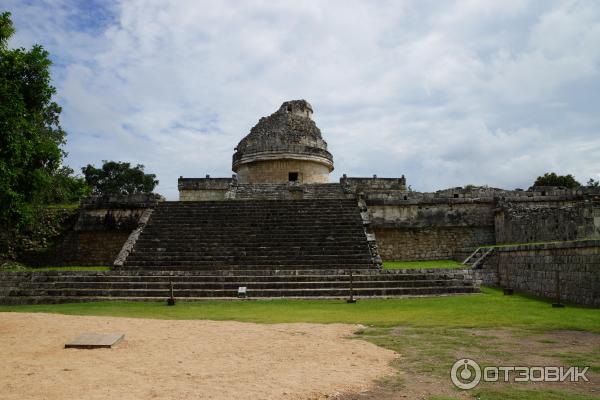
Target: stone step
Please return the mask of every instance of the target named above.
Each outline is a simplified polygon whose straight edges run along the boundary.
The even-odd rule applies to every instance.
[[[132,269],[137,268],[169,271],[188,270],[196,269],[201,270],[219,269],[225,271],[234,271],[242,269],[259,270],[271,269],[276,270],[289,270],[293,271],[306,269],[307,270],[313,270],[321,268],[326,270],[329,269],[345,270],[356,269],[365,269],[373,266],[371,264],[361,263],[354,264],[342,263],[325,263],[321,265],[317,265],[312,263],[308,264],[289,264],[281,263],[277,265],[239,263],[235,264],[231,263],[209,262],[189,262],[183,265],[178,265],[158,263],[157,264],[133,261],[130,263],[125,262],[125,266]]]
[[[305,247],[324,246],[333,247],[353,245],[362,245],[366,244],[366,239],[357,235],[356,237],[339,237],[329,240],[325,238],[263,237],[253,237],[249,236],[245,238],[227,237],[209,237],[205,238],[191,237],[172,238],[164,237],[157,237],[143,236],[137,242],[145,245],[161,243],[177,245],[196,245],[217,243],[225,245],[229,244],[237,246],[242,246],[247,248],[260,246],[261,247],[282,246]]]
[[[325,261],[329,262],[334,261],[363,261],[370,262],[371,258],[369,255],[361,254],[346,254],[342,255],[336,254],[314,254],[292,253],[288,254],[267,252],[262,255],[255,254],[253,255],[244,254],[234,255],[214,255],[200,252],[194,253],[175,253],[168,255],[159,252],[155,253],[143,252],[141,253],[134,253],[130,255],[130,260],[149,261],[213,261],[236,262],[261,262],[296,261],[302,260],[307,262],[318,261]]]
[[[309,220],[328,222],[336,222],[337,220],[348,221],[356,220],[359,216],[352,210],[331,210],[325,209],[315,210],[311,212],[304,212],[297,210],[292,210],[285,212],[278,211],[273,209],[258,212],[250,210],[235,212],[228,210],[204,210],[200,211],[181,209],[176,212],[162,210],[155,220],[161,222],[168,222],[173,218],[184,220],[191,216],[194,220],[201,220],[212,221],[226,219],[233,223],[237,221],[241,221],[253,219],[259,217],[263,221],[267,222],[272,221],[279,221],[285,218],[292,217],[298,222]]]
[[[180,222],[172,221],[172,223],[166,224],[153,223],[147,225],[148,231],[163,230],[167,231],[171,230],[180,230],[183,228],[196,232],[205,230],[217,232],[221,230],[228,231],[234,231],[238,230],[241,234],[251,233],[256,230],[265,230],[281,232],[297,232],[305,234],[309,233],[313,230],[316,232],[323,232],[329,230],[340,232],[351,232],[362,227],[361,221],[353,221],[346,223],[337,223],[323,224],[312,222],[308,222],[300,224],[296,223],[286,223],[285,220],[271,223],[261,223],[251,222],[235,224],[227,224],[223,221],[222,225],[219,221],[205,222],[207,221],[196,221],[189,219],[185,222]]]
[[[207,283],[214,282],[222,283],[237,282],[326,282],[349,281],[349,275],[292,275],[288,274],[274,275],[252,275],[247,270],[245,275],[241,274],[231,275],[201,275],[197,274],[191,275],[148,275],[149,271],[142,275],[132,275],[128,274],[120,275],[60,275],[49,278],[45,276],[33,277],[21,283],[25,285],[36,282],[49,282],[53,283],[70,282],[128,282],[163,283],[171,281],[180,283],[197,282]],[[471,275],[465,274],[427,274],[371,274],[367,275],[353,274],[353,281],[358,282],[367,282],[391,281],[398,282],[428,280],[449,280],[472,281]]]
[[[287,210],[299,210],[306,213],[315,210],[327,209],[334,210],[347,210],[349,206],[356,206],[357,202],[353,199],[343,200],[327,200],[323,201],[314,199],[300,200],[262,200],[238,202],[232,201],[228,201],[224,205],[222,201],[210,201],[190,202],[192,201],[180,202],[176,201],[159,203],[156,208],[163,210],[183,210],[187,209],[192,210],[214,210],[218,211],[225,210],[230,210],[234,212],[237,210],[270,210],[275,209],[276,211]]]
[[[140,297],[165,298],[170,297],[170,290],[161,289],[60,289],[18,289],[9,297],[38,297],[42,296],[75,297]],[[407,288],[403,287],[399,288],[358,288],[353,291],[355,296],[362,296],[366,297],[377,296],[436,295],[459,293],[477,293],[478,287],[460,285],[459,286],[437,287],[428,286],[424,287]],[[248,297],[297,297],[334,296],[346,297],[350,295],[350,288],[309,288],[307,289],[264,289],[248,290]],[[237,298],[238,294],[237,289],[209,289],[205,290],[193,289],[187,289],[177,290],[175,294],[176,298],[191,297]]]
[[[272,237],[276,238],[289,236],[303,238],[309,238],[316,237],[322,239],[329,235],[335,234],[354,238],[361,235],[364,231],[362,225],[349,229],[339,229],[335,227],[331,227],[326,229],[319,229],[315,226],[314,230],[308,229],[303,230],[293,229],[286,231],[265,228],[260,226],[247,230],[230,229],[223,227],[211,228],[192,230],[189,227],[181,226],[177,229],[148,228],[145,235],[157,235],[171,236],[179,234],[180,235],[175,237],[202,237],[221,236],[225,237],[233,235],[237,237],[246,237],[250,235],[267,238]]]
[[[0,297],[0,304],[5,305],[36,304],[57,304],[108,301],[127,301],[150,302],[165,302],[165,297],[134,297],[98,296],[92,297],[80,296],[76,297],[72,296],[67,297],[63,296],[13,296],[11,297]],[[451,293],[429,293],[422,291],[416,294],[394,295],[378,295],[374,294],[367,296],[357,296],[355,293],[354,297],[360,299],[381,299],[400,298],[423,297],[445,296],[452,295],[471,295],[479,293],[479,289],[471,289],[461,290],[458,288]],[[344,301],[350,296],[346,295],[337,295],[333,296],[323,295],[316,295],[314,296],[276,296],[264,297],[254,296],[249,299],[254,300],[264,300],[281,299],[298,300],[302,299],[321,300]],[[236,298],[230,297],[185,297],[181,298],[177,298],[177,302],[194,302],[203,301],[234,300],[238,301],[237,296]]]
[[[253,243],[252,241],[238,242],[232,242],[238,249],[245,250],[250,250],[271,249],[275,250],[288,249],[304,249],[308,250],[321,249],[337,250],[350,249],[364,249],[367,243],[353,241],[333,241],[309,243],[305,242],[301,243],[278,242],[260,243]],[[163,244],[167,244],[171,246],[183,249],[187,248],[191,249],[202,248],[200,241],[198,244],[183,242],[179,242],[175,240],[163,241],[156,239],[145,238],[137,241],[136,246],[142,248],[164,248]],[[212,245],[203,244],[207,249],[213,249]]]
[[[161,242],[173,244],[190,244],[215,243],[230,244],[239,246],[252,247],[260,246],[265,247],[282,245],[299,247],[303,247],[325,245],[333,246],[340,245],[357,245],[366,243],[366,239],[360,235],[346,236],[339,236],[328,239],[325,236],[321,237],[298,237],[290,236],[286,237],[278,236],[262,236],[257,235],[241,237],[231,236],[214,236],[202,237],[186,235],[167,237],[169,236],[145,236],[139,238],[139,242],[144,244]]]
[[[152,269],[130,269],[120,268],[107,271],[84,270],[72,271],[34,271],[12,272],[0,272],[0,282],[48,279],[68,279],[73,276],[80,277],[134,277],[157,278],[190,279],[214,277],[233,277],[238,276],[271,277],[275,278],[282,277],[333,276],[342,278],[348,276],[349,268],[321,269],[254,269],[242,268],[222,270],[186,271],[164,271]],[[369,268],[356,268],[351,271],[355,277],[376,277],[381,276],[392,279],[397,277],[440,276],[447,278],[451,278],[455,276],[472,276],[472,270],[468,268],[446,269],[400,269],[380,270]]]
[[[174,282],[174,290],[195,289],[201,290],[214,289],[236,289],[241,286],[245,286],[249,289],[283,289],[316,288],[322,289],[329,288],[349,288],[350,280],[324,281],[280,281],[276,282],[248,281],[242,279],[231,282]],[[24,286],[25,290],[60,289],[100,289],[104,290],[111,289],[161,289],[166,290],[170,289],[170,282],[163,281],[157,282],[143,282],[83,281],[74,281],[70,282],[31,282]],[[427,279],[423,280],[398,281],[394,280],[361,280],[353,281],[353,288],[389,288],[430,287],[470,285],[464,281],[456,279],[435,280]]]
[[[318,255],[306,255],[298,253],[291,253],[290,255],[265,253],[266,255],[224,254],[212,254],[207,252],[185,253],[176,253],[169,255],[164,255],[160,252],[144,252],[142,253],[134,253],[129,256],[128,261],[138,260],[141,261],[173,261],[177,260],[190,261],[208,261],[238,263],[244,262],[246,263],[259,264],[266,260],[283,261],[289,260],[304,261],[308,263],[312,260],[327,260],[338,264],[342,262],[348,262],[352,263],[359,262],[371,262],[371,259],[363,254],[350,254],[334,256],[324,254]]]
[[[309,255],[330,255],[328,249],[319,247],[310,249],[294,248],[273,249],[267,248],[259,249],[251,248],[247,250],[237,248],[234,249],[237,253],[232,254],[230,249],[226,249],[220,254],[217,249],[208,247],[200,248],[201,247],[185,250],[171,251],[171,249],[163,247],[157,247],[153,248],[146,248],[144,251],[136,254],[148,254],[160,256],[184,256],[187,254],[192,255],[212,252],[214,255],[222,254],[223,256],[234,255],[243,255],[250,256],[273,255],[275,256],[280,255],[298,254]],[[364,248],[337,248],[336,251],[339,256],[352,255],[364,255]],[[133,252],[132,255],[137,253]]]
[[[135,259],[131,259],[126,261],[125,266],[130,267],[134,266],[137,267],[156,269],[158,266],[163,267],[167,270],[172,269],[189,269],[193,268],[204,269],[216,268],[227,269],[238,269],[242,268],[261,269],[310,269],[325,268],[334,269],[351,268],[358,269],[371,267],[371,260],[349,260],[345,262],[298,260],[290,260],[284,259],[263,261],[251,260],[244,260],[240,261],[230,260],[199,260],[191,261],[183,259],[169,260]]]
[[[322,235],[326,236],[331,233],[346,235],[356,235],[363,232],[363,226],[355,224],[350,227],[331,226],[322,228],[317,226],[298,227],[293,225],[285,228],[278,227],[260,226],[247,227],[239,226],[216,226],[211,227],[200,223],[196,225],[187,225],[182,224],[175,227],[154,226],[154,225],[147,227],[146,234],[155,234],[172,235],[177,233],[192,236],[205,235],[203,236],[222,235],[229,235],[234,234],[238,236],[246,236],[251,234],[268,236],[279,235],[305,236],[309,237]]]

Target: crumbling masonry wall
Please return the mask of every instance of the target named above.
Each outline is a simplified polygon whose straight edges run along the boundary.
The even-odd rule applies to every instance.
[[[478,246],[495,243],[494,222],[494,203],[492,198],[444,196],[440,193],[427,193],[388,191],[366,191],[367,203],[380,254],[384,260],[432,260],[453,258],[456,252],[461,248]]]
[[[430,228],[373,228],[376,237],[380,256],[385,260],[434,260],[454,258],[458,249],[469,247],[476,247],[482,244],[493,243],[494,239],[493,227],[449,227],[445,228],[435,227]]]
[[[518,190],[512,191],[490,188],[455,188],[432,193],[410,192],[385,188],[363,187],[381,257],[388,260],[430,260],[462,257],[478,246],[500,243],[523,243],[567,240],[600,237],[600,190],[591,188],[580,188],[574,189],[539,187],[526,191]]]
[[[18,260],[32,266],[92,265],[97,266],[111,266],[130,234],[138,225],[139,220],[146,209],[154,207],[162,198],[157,195],[144,195],[93,197],[83,201],[78,212],[78,218],[74,227],[63,236],[58,238],[46,248],[21,254]]]
[[[522,243],[560,240],[564,241],[578,239],[600,237],[600,202],[594,194],[588,193],[577,197],[565,194],[549,199],[542,198],[501,200],[496,210],[495,221],[496,239],[498,243]]]
[[[225,194],[230,187],[235,181],[233,178],[211,178],[208,174],[205,178],[185,178],[181,177],[178,179],[179,201],[214,201],[225,200]]]
[[[563,243],[535,244],[505,247],[497,249],[494,254],[486,259],[483,264],[482,269],[477,271],[477,277],[484,285],[498,286],[549,298],[556,298],[557,271],[561,300],[563,301],[598,307],[600,306],[600,240],[586,240]]]

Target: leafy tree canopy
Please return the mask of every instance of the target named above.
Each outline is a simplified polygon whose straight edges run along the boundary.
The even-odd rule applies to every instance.
[[[586,184],[586,186],[590,187],[594,187],[595,188],[600,187],[600,181],[596,180],[592,178],[590,178]]]
[[[68,174],[69,170],[61,169],[61,162],[66,153],[60,148],[65,142],[65,133],[58,122],[61,109],[52,99],[56,89],[50,84],[51,80],[49,69],[51,63],[48,52],[38,45],[33,46],[29,51],[23,48],[8,49],[8,41],[15,31],[9,12],[0,13],[0,205],[0,224],[10,226],[19,226],[26,222],[34,206],[52,199],[62,202],[68,200],[50,192],[71,179],[75,179]],[[73,182],[69,182],[66,186],[67,190]],[[82,186],[75,189],[85,191]]]
[[[550,173],[546,173],[542,176],[539,176],[536,180],[533,186],[560,186],[568,188],[576,188],[582,186],[571,174],[565,175],[558,175],[553,172]]]
[[[92,192],[97,195],[131,194],[146,193],[151,193],[159,182],[156,178],[156,174],[145,174],[143,165],[139,164],[132,168],[130,163],[110,161],[103,160],[103,165],[100,169],[90,164],[82,169],[87,184],[92,188]]]

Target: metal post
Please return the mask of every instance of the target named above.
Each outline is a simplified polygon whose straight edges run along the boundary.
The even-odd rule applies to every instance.
[[[514,291],[511,287],[510,282],[509,266],[506,266],[506,286],[503,291],[504,295],[513,295]]]
[[[174,282],[170,281],[170,296],[167,300],[167,305],[169,306],[173,306],[175,305],[174,290],[173,283]]]
[[[552,303],[552,307],[555,308],[564,308],[564,304],[561,303],[560,284],[560,271],[556,269],[555,274],[555,291],[556,299],[554,303]]]
[[[354,299],[353,292],[353,276],[352,269],[349,270],[350,284],[350,296],[348,300],[347,298],[347,303],[351,304],[352,303],[356,303],[356,301],[358,300]]]

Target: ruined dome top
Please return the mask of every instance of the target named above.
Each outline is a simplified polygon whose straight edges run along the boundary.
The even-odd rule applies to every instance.
[[[322,138],[321,132],[312,119],[313,110],[311,105],[306,100],[291,100],[283,103],[279,109],[268,117],[263,117],[239,143],[233,156],[233,170],[237,172],[240,165],[252,162],[281,159],[297,159],[317,162],[327,165],[333,171],[333,157],[327,150],[327,143]]]

